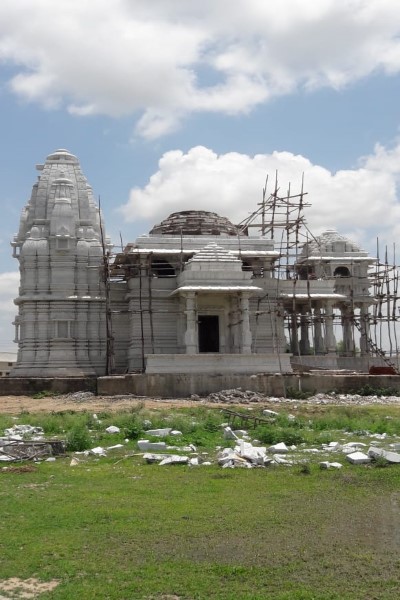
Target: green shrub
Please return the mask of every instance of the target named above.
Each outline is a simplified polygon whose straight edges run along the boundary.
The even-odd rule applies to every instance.
[[[287,428],[270,426],[259,426],[255,431],[255,437],[265,444],[269,444],[271,445],[276,443],[283,442],[289,446],[301,444],[305,441],[303,436],[300,432],[288,427]]]
[[[298,389],[296,389],[292,387],[288,387],[286,391],[286,398],[288,398],[300,400],[305,400],[309,398],[315,394],[315,390],[314,392],[304,392]]]
[[[384,456],[379,456],[375,458],[372,463],[373,466],[379,468],[384,468],[388,467],[390,463],[389,462]]]
[[[66,447],[67,451],[82,451],[88,449],[92,444],[92,440],[88,431],[85,427],[79,426],[75,426],[67,433],[66,442]]]
[[[132,415],[129,421],[125,425],[123,430],[125,437],[131,440],[135,440],[139,438],[143,431],[142,425],[138,421],[135,415]]]

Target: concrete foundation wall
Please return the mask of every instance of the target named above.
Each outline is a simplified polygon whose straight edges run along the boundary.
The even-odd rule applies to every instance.
[[[281,375],[245,375],[173,374],[130,374],[125,376],[113,377],[102,377],[98,379],[98,395],[132,394],[140,396],[180,398],[187,397],[192,394],[205,395],[213,392],[240,387],[244,390],[250,390],[262,393],[268,396],[284,397],[290,388],[304,392],[321,393],[333,391],[344,393],[355,392],[367,384],[374,388],[393,388],[397,390],[400,396],[400,376],[388,375],[370,375],[366,374],[346,375],[323,374]]]
[[[0,395],[32,395],[45,391],[57,394],[85,391],[96,392],[100,395],[111,395],[130,394],[140,396],[172,398],[184,398],[193,394],[204,395],[226,389],[239,388],[259,392],[267,396],[282,397],[291,389],[314,393],[321,393],[335,391],[341,393],[355,392],[367,384],[374,388],[391,388],[397,390],[400,397],[400,376],[357,374],[353,375],[307,374],[299,375],[258,375],[160,374],[134,374],[96,378],[17,378],[6,377],[0,378]]]
[[[311,369],[329,369],[334,370],[341,369],[349,371],[353,370],[362,373],[368,373],[370,367],[373,366],[384,367],[388,365],[381,357],[361,356],[351,357],[353,356],[346,357],[335,354],[329,354],[325,355],[317,355],[291,356],[291,364],[294,369],[301,371]]]
[[[63,394],[81,391],[90,391],[95,393],[97,388],[97,381],[95,377],[57,378],[34,378],[2,377],[0,380],[0,396],[11,395],[33,395],[42,392],[48,392],[56,394]]]

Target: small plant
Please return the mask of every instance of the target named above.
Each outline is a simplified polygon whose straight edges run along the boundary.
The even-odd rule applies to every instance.
[[[32,398],[35,399],[39,399],[51,397],[58,395],[49,390],[43,390],[41,391],[36,393],[32,395]]]
[[[124,431],[125,437],[131,440],[135,440],[138,439],[141,434],[143,430],[143,429],[140,423],[136,420],[135,416],[133,416],[127,423],[124,428]]]
[[[266,444],[273,444],[283,442],[289,446],[293,445],[297,445],[305,441],[301,433],[297,431],[290,427],[286,427],[288,428],[269,426],[270,427],[259,426],[255,431],[255,436],[262,442]]]
[[[372,464],[374,467],[379,468],[384,468],[388,467],[390,463],[389,462],[384,456],[379,456],[375,458]]]
[[[357,394],[361,396],[375,396],[379,397],[384,396],[396,396],[399,394],[399,390],[392,388],[386,388],[382,387],[378,388],[375,388],[369,384],[367,384],[358,389],[351,393]]]
[[[305,475],[310,475],[311,473],[311,468],[309,464],[307,463],[303,464],[300,467],[299,473]]]
[[[286,397],[288,398],[300,400],[305,400],[309,398],[314,395],[315,392],[313,392],[307,391],[309,392],[299,390],[292,387],[288,387],[286,391]]]
[[[79,426],[75,426],[68,432],[66,440],[66,447],[67,451],[82,451],[88,449],[92,445],[92,441],[88,431],[85,427]]]

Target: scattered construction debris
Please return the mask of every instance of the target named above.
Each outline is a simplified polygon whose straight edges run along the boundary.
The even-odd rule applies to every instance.
[[[44,439],[44,432],[41,427],[33,426],[26,424],[16,424],[9,428],[5,429],[4,436],[0,438],[0,462],[8,462],[36,460],[63,455],[65,454],[65,443],[61,440],[50,440]]]

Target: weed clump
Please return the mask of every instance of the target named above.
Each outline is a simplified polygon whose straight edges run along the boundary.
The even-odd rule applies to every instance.
[[[124,431],[125,437],[131,440],[135,440],[139,438],[143,430],[143,428],[136,418],[134,414],[130,419],[125,425],[124,427]]]
[[[67,435],[66,440],[66,447],[67,451],[82,451],[88,449],[92,445],[92,441],[88,431],[85,427],[80,426],[76,426],[71,428]]]
[[[388,467],[390,463],[389,462],[384,456],[378,456],[373,460],[372,465],[377,468],[384,468]]]
[[[270,427],[261,426],[255,429],[255,436],[263,443],[272,445],[273,444],[283,442],[289,446],[294,445],[298,445],[304,442],[305,440],[302,434],[290,427],[280,427],[268,426]]]
[[[289,398],[299,400],[305,400],[309,398],[315,394],[315,392],[306,391],[302,391],[298,389],[296,389],[292,387],[288,387],[286,391],[286,397]]]
[[[398,396],[399,391],[394,388],[389,388],[391,387],[386,388],[384,387],[376,388],[370,385],[371,384],[367,384],[356,390],[350,393],[356,394],[362,396],[375,396],[379,397],[386,396]]]

